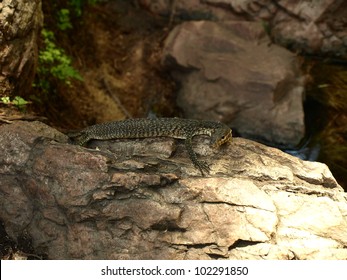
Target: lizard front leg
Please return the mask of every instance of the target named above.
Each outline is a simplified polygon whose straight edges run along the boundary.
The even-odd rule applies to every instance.
[[[206,162],[200,161],[198,159],[196,154],[193,149],[192,144],[192,137],[187,137],[185,140],[185,145],[188,152],[188,154],[191,160],[195,167],[199,169],[203,177],[206,174],[203,172],[209,173],[209,167]]]

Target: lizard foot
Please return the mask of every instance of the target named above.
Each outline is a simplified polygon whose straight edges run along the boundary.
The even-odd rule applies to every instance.
[[[205,171],[207,175],[208,173],[209,175],[210,168],[208,164],[204,161],[199,161],[194,164],[196,168],[198,168],[200,171],[203,177],[204,175],[205,177]]]

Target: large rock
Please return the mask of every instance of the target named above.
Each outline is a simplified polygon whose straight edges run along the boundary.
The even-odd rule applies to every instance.
[[[39,32],[42,24],[43,18],[41,7],[41,0],[20,1],[16,0],[4,0],[0,2],[0,92],[0,96],[10,96],[19,95],[23,96],[31,87],[35,73],[38,55],[38,50],[37,41]]]
[[[303,103],[304,81],[295,55],[283,48],[272,44],[266,34],[261,24],[248,22],[231,22],[217,23],[205,21],[187,22],[175,27],[166,40],[163,55],[164,64],[168,65],[181,86],[178,95],[178,104],[183,109],[185,116],[190,118],[219,120],[229,124],[239,132],[242,136],[261,139],[276,144],[291,146],[298,144],[304,135],[304,120]]]
[[[202,177],[192,166],[185,152],[183,142],[170,139],[120,140],[90,143],[101,150],[92,150],[68,144],[66,136],[41,123],[18,122],[13,124],[0,126],[0,217],[9,235],[14,239],[25,234],[38,254],[44,254],[51,259],[347,259],[347,197],[324,164],[299,160],[276,149],[239,138],[230,145],[215,152],[208,148],[203,137],[197,138],[195,150],[212,165],[210,176]]]

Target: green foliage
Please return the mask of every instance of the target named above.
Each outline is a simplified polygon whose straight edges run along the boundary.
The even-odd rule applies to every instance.
[[[20,108],[25,106],[26,105],[30,103],[31,102],[27,101],[21,97],[19,96],[17,96],[13,99],[12,104]]]
[[[44,43],[44,49],[40,50],[39,55],[39,61],[38,74],[39,78],[37,83],[34,84],[35,87],[40,87],[43,91],[48,92],[50,88],[50,82],[53,79],[57,79],[61,81],[70,86],[72,79],[81,80],[83,79],[78,72],[71,64],[71,60],[66,54],[64,50],[60,48],[55,44],[55,40],[53,32],[45,29],[42,30],[42,35]]]
[[[72,25],[70,18],[70,11],[67,9],[60,9],[58,12],[58,24],[57,24],[59,29],[63,31],[68,29],[72,29],[73,26]]]
[[[10,104],[11,102],[10,97],[6,96],[5,97],[1,97],[0,99],[2,103],[6,104]]]
[[[13,105],[19,108],[20,109],[24,109],[26,105],[30,103],[31,102],[27,101],[21,97],[20,96],[16,96],[13,100],[9,99],[11,98],[7,96],[3,97],[0,98],[0,99],[3,104],[9,105]]]
[[[91,5],[95,5],[99,0],[69,0],[69,4],[73,7],[74,11],[77,16],[81,16],[82,14],[83,6],[84,4]]]
[[[57,22],[58,20],[57,27],[62,31],[73,28],[73,26],[71,22],[71,18],[72,16],[79,17],[81,16],[83,11],[84,5],[95,5],[99,0],[68,0],[66,4],[68,5],[66,6],[68,7],[59,9],[57,13]]]
[[[39,64],[36,81],[33,85],[34,87],[39,88],[46,93],[52,90],[52,85],[61,82],[70,87],[72,80],[82,80],[81,76],[78,72],[72,65],[71,59],[65,52],[63,48],[57,46],[54,34],[52,30],[58,35],[61,35],[59,31],[65,31],[65,32],[61,34],[66,34],[66,31],[74,28],[72,20],[82,15],[83,10],[86,5],[94,5],[101,0],[68,0],[64,1],[54,2],[54,6],[49,6],[52,10],[51,10],[55,16],[56,21],[50,21],[49,28],[43,29],[41,33],[44,47],[39,52]]]

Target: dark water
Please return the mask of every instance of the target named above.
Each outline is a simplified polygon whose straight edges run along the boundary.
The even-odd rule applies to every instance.
[[[306,136],[296,150],[287,150],[286,152],[305,160],[324,162],[328,165],[334,176],[343,188],[347,191],[347,63],[336,63],[317,61],[308,61],[306,66],[309,70],[305,73],[310,75],[310,81],[307,86],[307,96],[304,104],[305,114]]]

